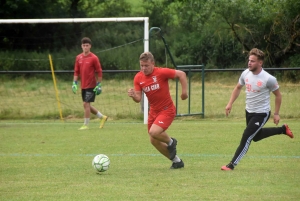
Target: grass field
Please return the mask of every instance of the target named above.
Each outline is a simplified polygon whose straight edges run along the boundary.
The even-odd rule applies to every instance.
[[[252,144],[247,154],[233,172],[221,172],[220,167],[228,163],[236,150],[245,126],[244,114],[245,102],[245,93],[243,92],[234,104],[230,116],[226,118],[223,112],[239,76],[232,76],[229,81],[228,76],[213,76],[205,81],[205,119],[199,116],[185,117],[178,117],[167,132],[178,140],[178,154],[185,163],[185,168],[178,170],[169,170],[171,162],[159,154],[149,142],[139,105],[127,97],[127,89],[132,87],[132,79],[104,80],[103,85],[103,94],[98,96],[94,105],[110,117],[103,129],[98,129],[99,123],[95,118],[91,120],[90,129],[86,131],[77,131],[82,124],[83,109],[79,92],[75,95],[71,92],[70,83],[58,78],[57,85],[64,121],[59,120],[56,98],[52,80],[47,79],[26,78],[8,79],[1,76],[0,101],[0,200],[144,200],[231,200],[235,201],[246,200],[300,200],[300,141],[298,137],[300,130],[300,101],[300,83],[280,83],[280,89],[283,96],[282,106],[280,111],[281,123],[288,123],[295,135],[293,139],[280,135]],[[107,154],[111,161],[110,169],[103,173],[97,173],[91,165],[92,159],[99,153]],[[201,110],[201,83],[195,79],[192,82],[191,109],[193,113]],[[187,101],[178,101],[178,113],[186,113]],[[170,88],[173,101],[175,98],[175,82],[170,80]],[[271,95],[271,104],[274,109],[274,96]],[[266,126],[274,126],[271,118]]]
[[[185,168],[177,170],[169,170],[171,162],[159,154],[149,142],[146,130],[146,126],[139,121],[129,120],[108,121],[103,129],[98,129],[99,122],[92,120],[90,130],[82,131],[76,130],[82,123],[75,122],[64,123],[49,121],[43,121],[32,123],[22,121],[2,120],[0,124],[0,175],[1,179],[0,192],[0,200],[81,200],[226,200],[300,200],[299,182],[300,178],[300,141],[298,136],[300,132],[299,119],[282,119],[282,123],[287,122],[295,134],[294,140],[282,135],[272,137],[256,143],[252,143],[248,152],[234,171],[228,172],[221,171],[220,167],[228,163],[232,156],[238,144],[245,125],[244,120],[232,118],[222,119],[196,119],[188,118],[177,118],[168,131],[170,135],[178,139],[178,154],[185,163]],[[93,157],[100,153],[106,154],[111,159],[111,165],[109,171],[102,173],[96,173],[91,164]],[[273,126],[273,122],[269,121],[266,126]]]
[[[83,111],[81,96],[80,91],[75,96],[71,90],[71,83],[62,79],[57,78],[57,95],[51,79],[21,78],[10,79],[0,76],[0,82],[4,82],[0,87],[0,119],[51,119],[56,120],[60,118],[59,108],[61,108],[63,119],[67,121],[79,119],[82,121]],[[141,108],[140,104],[134,103],[127,95],[127,90],[133,86],[132,79],[125,79],[122,78],[118,79],[105,80],[102,85],[103,91],[101,95],[97,96],[96,101],[92,104],[103,113],[109,116],[110,120],[127,119],[137,119],[142,120]],[[239,74],[234,75],[214,74],[211,81],[209,75],[205,83],[205,101],[204,112],[206,118],[224,118],[225,107],[230,97],[232,91],[237,82]],[[300,97],[300,83],[280,83],[280,88],[283,98],[280,113],[281,118],[300,118],[300,103],[297,97]],[[202,110],[202,87],[199,76],[191,80],[191,94],[188,100],[182,101],[178,97],[178,114],[187,114],[190,101],[190,113],[200,113]],[[234,104],[231,114],[231,118],[244,118],[245,98],[244,88],[240,96]],[[175,81],[170,81],[169,84],[172,97],[175,103],[176,88]],[[274,109],[274,96],[272,93],[271,98],[271,105]],[[179,95],[182,89],[179,86]]]

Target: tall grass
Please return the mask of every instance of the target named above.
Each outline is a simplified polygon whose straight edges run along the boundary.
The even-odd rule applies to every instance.
[[[73,119],[82,118],[83,110],[80,91],[75,95],[71,92],[71,82],[64,78],[63,79],[57,78],[57,82],[58,96],[56,96],[52,79],[45,79],[20,77],[9,79],[1,75],[0,96],[1,100],[0,105],[0,119],[60,119],[59,107],[61,108],[64,119]],[[124,75],[119,75],[118,79],[103,80],[103,91],[101,95],[97,96],[94,106],[112,119],[143,119],[141,105],[134,102],[127,96],[127,90],[133,86],[132,80],[134,75],[132,74],[130,79]],[[238,73],[229,77],[225,76],[216,75],[213,79],[210,75],[205,83],[205,105],[204,109],[205,113],[205,118],[225,118],[225,107],[230,97],[232,91],[238,80]],[[300,83],[279,82],[283,99],[280,112],[281,118],[300,118],[300,103],[297,97],[300,97]],[[191,79],[190,113],[198,113],[202,111],[202,87],[200,79],[196,76]],[[245,98],[244,90],[235,102],[229,118],[244,118]],[[188,101],[182,101],[178,97],[178,114],[187,114],[189,108]],[[175,103],[176,87],[176,81],[170,81],[169,84],[172,97]],[[274,109],[274,95],[271,94],[271,105]],[[179,96],[182,89],[179,84]],[[69,79],[72,80],[72,74]]]

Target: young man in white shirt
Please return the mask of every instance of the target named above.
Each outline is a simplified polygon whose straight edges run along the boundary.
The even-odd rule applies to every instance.
[[[229,171],[233,170],[247,152],[252,141],[256,142],[265,138],[279,134],[283,134],[293,138],[293,134],[287,124],[285,124],[280,127],[263,128],[263,127],[271,116],[270,97],[270,91],[275,95],[275,107],[273,115],[273,122],[278,125],[280,118],[279,113],[281,102],[281,94],[279,90],[279,86],[275,77],[266,72],[262,67],[264,59],[264,52],[254,47],[249,53],[248,68],[241,75],[237,84],[232,93],[229,101],[225,109],[226,115],[227,117],[232,109],[232,105],[238,97],[243,86],[246,85],[246,120],[247,126],[243,134],[239,145],[230,163],[225,166],[221,166],[221,170]]]

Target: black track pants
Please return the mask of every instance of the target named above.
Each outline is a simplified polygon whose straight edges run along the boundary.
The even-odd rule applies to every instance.
[[[284,133],[283,127],[262,128],[266,123],[268,120],[270,116],[271,112],[265,113],[250,113],[246,111],[246,123],[247,127],[244,131],[240,144],[237,149],[231,161],[233,165],[237,165],[239,162],[247,152],[251,143],[252,139],[255,142],[271,136]]]

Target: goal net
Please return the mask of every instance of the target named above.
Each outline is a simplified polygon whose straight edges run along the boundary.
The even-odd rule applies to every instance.
[[[102,113],[109,116],[113,119],[126,117],[143,119],[145,124],[147,122],[148,108],[148,102],[146,98],[142,105],[134,103],[127,95],[127,89],[133,88],[133,77],[139,69],[138,56],[145,51],[149,51],[148,17],[144,17],[132,18],[90,18],[58,19],[30,19],[0,20],[0,26],[16,24],[30,24],[30,29],[32,26],[46,28],[40,24],[54,24],[69,23],[86,24],[80,34],[76,33],[62,34],[56,33],[55,36],[32,36],[27,38],[34,47],[29,51],[18,51],[13,48],[9,49],[0,48],[0,78],[1,82],[0,91],[0,119],[62,119],[66,120],[79,119],[83,117],[83,108],[80,90],[74,95],[71,89],[75,57],[82,52],[80,45],[81,38],[85,36],[90,37],[93,43],[91,51],[99,57],[103,69],[102,94],[96,97],[95,101],[92,105]],[[125,26],[131,26],[131,24],[139,22],[139,29],[135,25],[131,33],[122,33],[122,26],[117,28],[120,30],[106,30],[115,26],[112,23],[121,23]],[[68,48],[61,48],[58,50],[52,47],[48,49],[43,49],[50,40],[57,40],[62,41],[66,41]],[[17,36],[9,35],[11,36],[1,36],[1,43],[17,41]],[[112,26],[91,26],[95,23],[110,23]],[[118,34],[126,35],[126,39],[118,40]],[[54,70],[52,74],[51,65]],[[70,40],[70,38],[75,38],[75,40]]]

